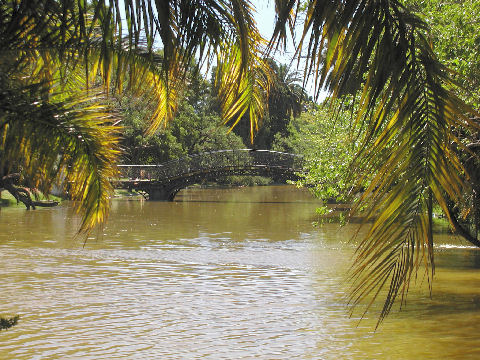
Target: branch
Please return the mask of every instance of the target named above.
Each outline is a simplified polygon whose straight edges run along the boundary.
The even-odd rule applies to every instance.
[[[19,314],[11,318],[0,318],[0,330],[11,328],[13,326],[17,324],[19,318]]]
[[[20,174],[16,173],[12,173],[2,177],[1,182],[2,187],[10,193],[17,200],[17,204],[22,201],[26,207],[28,211],[30,208],[35,209],[35,205],[31,197],[30,192],[27,188],[14,185],[14,181],[18,181]]]
[[[473,245],[479,248],[480,248],[480,242],[477,238],[473,237],[470,233],[464,226],[459,223],[455,215],[449,207],[447,208],[449,217],[454,228],[457,233]]]

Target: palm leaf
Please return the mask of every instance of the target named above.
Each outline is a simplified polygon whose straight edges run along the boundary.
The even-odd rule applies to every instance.
[[[94,95],[94,89],[101,84],[106,95],[129,89],[136,96],[146,96],[156,104],[149,131],[154,131],[174,117],[177,101],[182,92],[182,85],[195,57],[199,55],[199,63],[212,62],[215,55],[224,60],[235,60],[239,66],[234,76],[220,78],[218,83],[227,102],[223,112],[226,121],[240,118],[242,114],[249,114],[253,133],[263,113],[263,92],[258,87],[266,87],[265,76],[260,74],[259,45],[262,41],[255,27],[251,2],[244,0],[173,0],[168,2],[124,0],[122,5],[118,0],[104,1],[8,0],[0,3],[0,45],[2,49],[0,64],[3,74],[14,74],[15,88],[25,95],[25,89],[35,87],[34,98],[24,102],[30,104],[37,103],[57,109],[59,118],[63,108],[79,125],[83,115],[84,125],[77,127],[88,136],[88,123],[93,128],[90,136],[99,135],[98,144],[91,140],[89,144],[96,144],[92,151],[102,151],[97,145],[105,143],[101,128],[110,129],[104,115],[97,113],[100,123],[95,123],[90,116],[91,111],[82,112],[88,101],[74,102],[73,98],[85,99]],[[82,229],[94,224],[94,219],[100,220],[106,212],[107,184],[98,177],[85,178],[72,186],[76,197],[84,202],[86,211]],[[22,150],[16,158],[11,153],[5,161],[13,163],[23,157],[28,176],[34,177],[34,163],[38,165],[42,162],[26,155],[42,144],[27,138],[28,133],[35,131],[8,120],[3,129],[12,147],[16,138]],[[66,175],[76,177],[81,169],[89,176],[101,167],[95,157],[85,157],[79,152],[73,152],[83,159],[75,166],[64,167]],[[36,156],[47,164],[42,170],[44,183],[48,173],[54,171],[53,163],[44,156]],[[161,57],[154,53],[153,48],[159,37],[163,52]],[[235,56],[229,55],[227,44],[235,44]],[[26,106],[33,114],[37,113],[33,106]],[[125,25],[120,19],[122,12],[126,18]],[[89,91],[81,96],[84,88]],[[69,161],[75,161],[72,154]]]
[[[10,171],[21,166],[25,180],[32,186],[48,194],[54,183],[62,184],[72,199],[78,201],[77,206],[84,211],[80,231],[88,231],[96,224],[104,221],[108,213],[110,199],[113,189],[110,181],[116,174],[116,164],[119,154],[119,128],[111,125],[114,118],[107,112],[105,107],[98,105],[100,97],[76,92],[74,97],[58,96],[63,100],[57,101],[55,94],[49,94],[50,99],[48,103],[42,100],[43,87],[36,85],[23,86],[11,81],[3,81],[2,86],[2,95],[0,99],[0,146],[2,170]]]
[[[433,275],[434,265],[432,227],[432,207],[435,200],[446,212],[448,203],[461,201],[466,184],[463,180],[464,170],[453,147],[461,146],[453,135],[455,131],[474,130],[479,127],[466,115],[476,113],[449,91],[453,84],[449,77],[449,71],[437,61],[426,35],[427,25],[396,1],[311,1],[307,3],[304,30],[297,53],[306,48],[306,75],[314,75],[318,93],[325,86],[335,98],[347,93],[359,94],[359,107],[357,122],[364,131],[363,143],[352,167],[352,178],[358,179],[358,186],[370,183],[354,210],[365,209],[366,225],[370,221],[368,234],[360,241],[352,273],[354,281],[351,300],[354,305],[367,301],[367,308],[381,292],[383,287],[388,286],[379,322],[388,314],[397,295],[406,296],[412,275],[423,264],[430,280]]]
[[[251,141],[253,144],[253,137],[256,131],[258,131],[259,121],[264,115],[267,92],[269,85],[269,68],[265,62],[261,59],[250,56],[248,68],[244,69],[242,63],[241,50],[236,46],[229,46],[231,52],[221,57],[217,67],[216,80],[216,85],[218,89],[218,97],[220,101],[222,115],[225,124],[231,122],[231,129],[241,120],[244,115],[247,115],[250,121],[250,129]]]

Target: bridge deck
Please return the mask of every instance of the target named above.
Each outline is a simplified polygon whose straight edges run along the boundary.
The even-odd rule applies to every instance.
[[[222,150],[197,154],[157,165],[120,165],[120,175],[117,185],[123,187],[146,191],[150,199],[157,198],[161,200],[172,200],[178,190],[190,184],[206,179],[214,179],[218,177],[232,175],[284,175],[290,178],[294,178],[296,173],[301,172],[303,168],[303,157],[294,154],[264,150],[239,149],[235,150]]]

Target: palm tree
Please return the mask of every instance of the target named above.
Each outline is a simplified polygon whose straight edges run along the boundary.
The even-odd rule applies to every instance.
[[[0,133],[2,140],[2,167],[9,169],[21,163],[24,175],[46,188],[65,173],[74,199],[81,200],[86,210],[83,225],[86,230],[105,217],[108,207],[108,179],[113,173],[117,152],[114,122],[106,112],[91,108],[92,85],[99,85],[105,94],[128,86],[140,93],[147,93],[157,105],[150,130],[154,131],[161,123],[172,119],[185,75],[194,57],[199,56],[200,64],[217,62],[216,78],[223,119],[234,125],[246,114],[249,118],[252,137],[265,110],[266,97],[270,86],[263,54],[272,51],[286,40],[289,31],[294,32],[297,23],[304,27],[297,48],[297,56],[306,56],[305,77],[313,76],[318,91],[325,87],[335,99],[346,93],[356,94],[360,109],[356,117],[364,143],[352,167],[354,173],[361,175],[358,183],[370,182],[358,204],[359,208],[367,207],[367,220],[372,220],[368,234],[360,243],[353,273],[356,285],[352,293],[352,302],[357,304],[389,284],[386,300],[380,319],[387,315],[396,297],[406,295],[412,274],[424,263],[430,278],[434,270],[432,224],[433,203],[439,204],[448,216],[449,203],[461,203],[464,190],[468,188],[467,173],[454,149],[465,147],[454,134],[462,131],[475,132],[479,126],[472,118],[473,111],[454,95],[448,69],[438,62],[432,50],[425,23],[395,0],[308,0],[276,0],[277,23],[268,47],[256,30],[251,2],[247,0],[217,0],[123,1],[95,1],[3,0],[0,4],[0,32],[2,85],[0,107]],[[163,57],[153,56],[154,44],[163,46]],[[49,145],[42,146],[41,139],[52,139]],[[78,90],[86,91],[78,101]]]
[[[270,149],[276,135],[287,136],[287,127],[292,117],[296,118],[301,114],[304,104],[308,97],[305,90],[301,85],[302,81],[302,77],[298,71],[292,71],[290,66],[283,64],[278,64],[274,59],[266,57],[265,61],[267,73],[264,74],[268,88],[265,96],[267,108],[267,112],[265,117],[262,121],[262,125],[252,141],[252,130],[247,121],[240,121],[232,130],[242,138],[246,144],[250,143],[254,148],[261,148]],[[248,120],[248,116],[245,116],[246,120]]]
[[[305,89],[300,85],[302,80],[299,71],[291,71],[287,65],[283,64],[277,64],[272,60],[267,60],[272,72],[271,79],[271,85],[268,97],[268,107],[271,124],[270,126],[272,134],[280,133],[282,136],[286,136],[286,132],[287,126],[291,117],[297,118],[302,111],[303,102],[307,100],[307,95]]]

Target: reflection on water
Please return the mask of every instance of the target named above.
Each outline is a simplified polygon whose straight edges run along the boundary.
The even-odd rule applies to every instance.
[[[376,314],[368,314],[361,323],[356,316],[350,318],[345,305],[345,295],[348,290],[345,277],[354,248],[348,241],[354,228],[330,224],[314,228],[316,201],[305,192],[289,186],[230,189],[187,190],[180,193],[174,203],[115,200],[108,224],[82,248],[82,239],[74,240],[73,236],[79,224],[78,219],[68,206],[28,212],[22,209],[4,209],[0,214],[0,284],[2,291],[0,314],[21,314],[20,324],[10,330],[0,332],[0,359],[309,359],[475,359],[480,357],[480,343],[477,335],[480,331],[480,253],[446,233],[438,236],[437,267],[432,300],[420,275],[412,290],[405,310],[393,313],[375,333]]]

